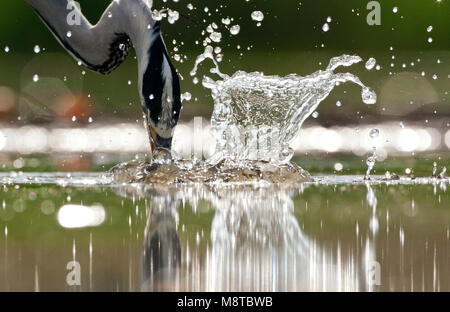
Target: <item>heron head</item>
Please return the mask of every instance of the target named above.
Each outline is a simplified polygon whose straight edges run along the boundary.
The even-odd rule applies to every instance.
[[[170,149],[175,126],[178,122],[181,105],[180,85],[177,71],[171,62],[161,36],[157,35],[153,40],[148,53],[148,64],[143,76],[142,91],[142,95],[144,99],[144,111],[146,115],[153,152],[157,148],[165,148]]]

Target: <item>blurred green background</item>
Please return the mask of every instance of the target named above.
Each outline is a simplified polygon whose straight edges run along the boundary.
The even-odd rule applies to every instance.
[[[267,74],[285,75],[291,73],[306,75],[326,67],[330,58],[344,53],[360,55],[364,60],[375,56],[382,70],[366,71],[363,62],[347,70],[359,76],[364,83],[374,88],[380,98],[376,106],[363,105],[359,87],[349,84],[337,88],[319,109],[320,116],[316,121],[325,125],[337,123],[359,123],[362,115],[366,122],[393,119],[432,120],[450,115],[450,39],[450,1],[442,0],[381,1],[381,26],[369,26],[366,21],[368,0],[246,1],[204,0],[154,1],[154,9],[168,7],[177,10],[191,19],[181,17],[175,24],[163,23],[164,38],[171,55],[180,54],[187,57],[183,63],[173,61],[182,76],[182,91],[193,93],[192,101],[185,102],[182,118],[189,121],[195,114],[209,117],[213,104],[208,90],[194,84],[189,74],[197,55],[203,52],[202,42],[205,37],[201,34],[211,22],[215,22],[223,36],[220,44],[224,55],[220,67],[223,73],[231,74],[238,70],[263,72]],[[133,121],[141,117],[137,86],[137,65],[132,53],[120,68],[106,77],[83,69],[64,51],[29,6],[22,0],[5,0],[0,2],[0,85],[14,91],[14,96],[0,93],[0,119],[18,122],[45,122],[53,120],[58,105],[68,100],[60,94],[76,91],[86,102],[86,114],[99,118],[116,117]],[[83,12],[92,23],[96,22],[110,1],[106,0],[80,0]],[[234,17],[232,24],[238,24],[242,27],[239,35],[233,37],[221,22],[223,17]],[[259,28],[250,16],[254,10],[263,11],[265,18]],[[40,103],[30,103],[22,94],[42,94]],[[210,63],[206,62],[201,65],[198,77],[209,73]],[[329,32],[323,32],[322,27],[329,15],[332,19]],[[37,84],[31,80],[36,73],[42,78]],[[42,51],[37,54],[33,51],[34,45],[39,45]],[[14,109],[8,108],[7,101],[15,103]],[[340,108],[333,104],[338,100],[344,104]],[[188,10],[187,3],[192,3],[196,9]],[[398,7],[398,13],[393,13],[393,7]],[[430,37],[434,38],[432,44],[426,40]],[[426,32],[430,24],[434,30]],[[4,52],[6,45],[11,50]],[[206,14],[204,7],[210,8]]]

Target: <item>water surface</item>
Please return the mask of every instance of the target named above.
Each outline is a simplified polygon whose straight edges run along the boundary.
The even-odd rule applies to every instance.
[[[447,189],[450,180],[414,179],[403,178],[399,181],[383,181],[381,175],[366,183],[361,176],[315,176],[315,183],[264,185],[227,185],[215,186],[193,185],[188,186],[112,185],[104,174],[34,174],[1,174],[0,179],[3,184],[0,195],[0,291],[7,291],[246,291],[320,291],[324,290],[347,291],[450,291],[450,200]],[[75,260],[81,265],[80,286],[70,286],[66,280],[71,270],[66,265]]]

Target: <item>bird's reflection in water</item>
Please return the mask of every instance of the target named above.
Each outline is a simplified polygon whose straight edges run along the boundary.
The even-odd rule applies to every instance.
[[[144,185],[117,189],[120,194],[129,197],[151,197],[151,206],[146,228],[145,239],[142,253],[141,286],[142,291],[316,291],[349,291],[366,290],[366,284],[362,258],[367,252],[354,253],[348,257],[340,257],[304,234],[294,214],[293,196],[301,194],[304,186],[279,186],[263,187],[245,186],[216,188],[212,187],[188,186],[158,189],[154,187]],[[209,201],[215,209],[208,243],[187,241],[181,244],[177,229],[178,209],[182,203],[190,203],[194,210],[200,200]]]
[[[145,237],[142,255],[141,278],[142,290],[146,291],[159,290],[164,290],[166,285],[170,285],[181,265],[181,247],[174,220],[174,216],[179,201],[173,200],[168,196],[155,196],[152,200],[150,215],[146,226]]]

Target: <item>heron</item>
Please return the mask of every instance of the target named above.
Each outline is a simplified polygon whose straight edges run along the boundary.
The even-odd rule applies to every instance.
[[[24,0],[32,7],[63,47],[77,60],[78,64],[101,74],[108,74],[117,68],[126,58],[131,47],[134,47],[138,64],[138,87],[145,120],[145,124],[149,135],[152,152],[159,149],[171,149],[173,133],[178,120],[181,107],[181,94],[178,74],[169,57],[161,32],[161,21],[152,18],[152,0],[113,0],[102,15],[97,24],[93,25],[84,17],[77,2],[70,0]]]

